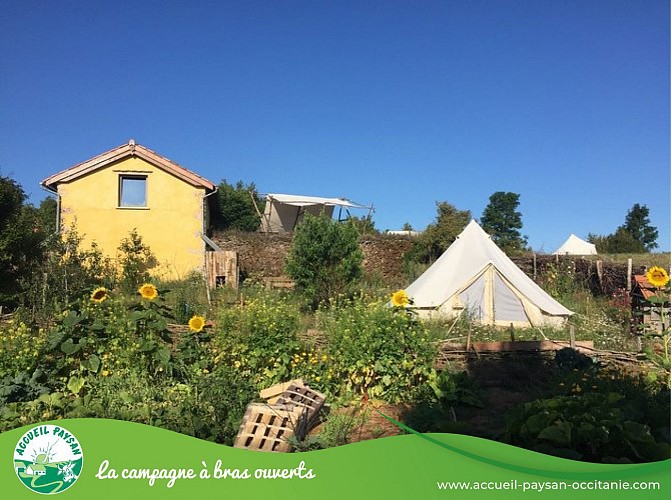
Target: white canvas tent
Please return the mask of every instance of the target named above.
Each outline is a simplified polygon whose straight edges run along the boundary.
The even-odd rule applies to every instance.
[[[552,255],[597,255],[597,251],[595,245],[581,239],[573,234],[571,234],[567,239]]]
[[[344,198],[328,198],[309,196],[281,194],[267,194],[264,212],[261,218],[260,232],[285,233],[291,232],[302,220],[306,212],[316,216],[324,214],[332,218],[335,206],[347,210],[351,208],[372,210],[372,208],[354,203]]]
[[[473,220],[436,262],[405,290],[413,303],[412,307],[423,317],[439,316],[454,317],[465,312],[478,322],[491,325],[523,327],[538,326],[562,326],[573,313],[557,302],[521,270],[496,245],[480,226]]]

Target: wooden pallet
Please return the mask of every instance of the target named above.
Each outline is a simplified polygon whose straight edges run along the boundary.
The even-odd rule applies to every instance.
[[[248,406],[233,447],[253,450],[275,452],[291,452],[291,446],[288,439],[292,436],[301,434],[295,432],[305,427],[304,408],[297,405],[270,405],[262,403],[252,403]]]
[[[281,405],[296,405],[305,409],[307,420],[306,424],[307,426],[306,432],[317,422],[318,416],[325,403],[325,395],[313,389],[306,385],[303,385],[302,380],[297,380],[291,382],[273,403]]]
[[[270,404],[276,403],[280,396],[290,387],[294,384],[298,384],[304,386],[305,384],[303,380],[299,378],[286,382],[279,383],[267,388],[263,389],[259,392],[260,397],[265,400]]]

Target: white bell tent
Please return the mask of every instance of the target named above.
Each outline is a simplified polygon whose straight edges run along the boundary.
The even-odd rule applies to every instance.
[[[508,258],[506,254],[492,241],[490,236],[473,220],[434,264],[406,289],[406,293],[413,302],[412,308],[422,317],[453,317],[465,313],[475,320],[489,325],[522,327],[539,326],[562,326],[573,313],[559,303],[543,290]]]
[[[567,239],[552,255],[597,255],[597,251],[595,245],[584,240],[572,234]]]

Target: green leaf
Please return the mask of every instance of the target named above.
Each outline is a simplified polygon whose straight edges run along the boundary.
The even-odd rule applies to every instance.
[[[623,430],[627,439],[634,441],[641,442],[649,441],[653,440],[652,436],[651,436],[649,427],[646,425],[638,422],[626,421],[623,425]]]
[[[67,355],[71,355],[77,352],[81,349],[81,345],[79,344],[74,344],[72,340],[73,339],[68,339],[62,343],[60,347],[61,351],[65,354]]]
[[[538,436],[539,439],[545,439],[559,446],[570,446],[571,440],[571,431],[572,427],[570,423],[566,422],[559,422],[554,425],[545,428]]]
[[[77,394],[81,391],[86,381],[86,379],[82,377],[76,377],[72,376],[68,382],[67,387],[72,393]]]
[[[152,351],[156,346],[154,342],[149,340],[145,340],[140,344],[139,351],[144,352]]]
[[[63,318],[62,325],[66,328],[70,329],[82,321],[83,317],[72,311],[67,311],[67,315]]]
[[[93,354],[84,362],[82,364],[83,367],[93,372],[97,372],[99,368],[101,363],[100,359],[97,355]]]
[[[161,364],[165,365],[169,362],[170,358],[170,351],[168,348],[164,347],[157,350],[154,356]]]
[[[52,393],[47,393],[40,395],[37,399],[37,401],[41,402],[48,403],[50,402],[51,394]]]
[[[151,330],[156,331],[161,331],[167,328],[167,322],[164,320],[160,319],[157,319],[150,321],[147,323],[147,327]]]
[[[667,298],[656,295],[655,295],[648,298],[648,301],[654,304],[663,304],[669,300]]]
[[[91,324],[89,328],[94,331],[102,331],[106,328],[104,324],[101,319],[96,319],[92,325]]]
[[[130,313],[129,318],[131,321],[136,322],[140,320],[145,319],[147,316],[147,311],[145,310],[137,310]]]

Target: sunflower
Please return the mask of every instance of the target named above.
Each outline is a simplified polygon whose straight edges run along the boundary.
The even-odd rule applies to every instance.
[[[143,299],[153,300],[158,297],[158,291],[155,285],[146,283],[140,287],[138,291]]]
[[[663,268],[657,266],[653,266],[647,271],[646,276],[649,283],[654,286],[659,288],[664,287],[668,283],[670,279],[667,271]]]
[[[90,300],[95,303],[101,303],[107,299],[108,297],[108,292],[106,288],[102,287],[99,287],[94,290],[93,291],[90,296]]]
[[[194,332],[201,332],[203,329],[205,325],[205,318],[202,316],[195,315],[189,320],[188,325],[190,330]]]
[[[405,290],[398,290],[392,294],[391,302],[394,307],[406,307],[411,302],[406,293]]]

